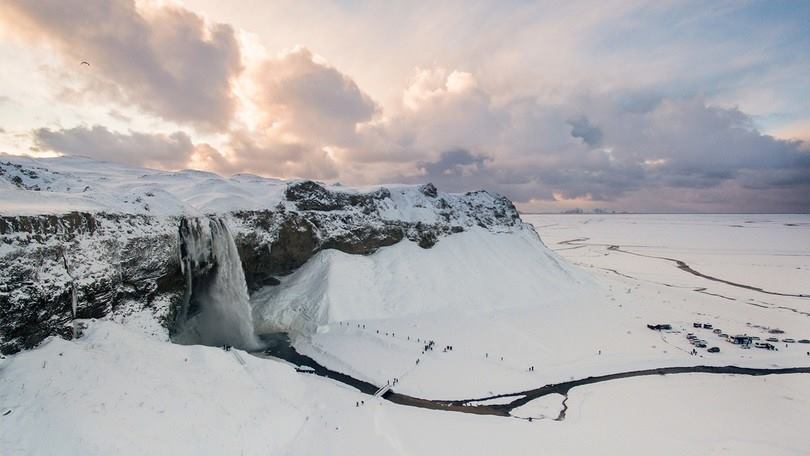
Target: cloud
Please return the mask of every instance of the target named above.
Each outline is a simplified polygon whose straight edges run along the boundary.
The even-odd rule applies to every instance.
[[[253,100],[261,116],[261,125],[265,128],[270,128],[288,136],[312,138],[324,144],[341,146],[354,143],[357,124],[369,121],[379,109],[373,100],[361,90],[351,78],[335,69],[305,48],[298,47],[277,57],[265,61],[251,74],[254,87]]]
[[[83,85],[80,92],[99,91],[122,102],[133,104],[166,120],[191,124],[209,130],[220,130],[226,127],[234,114],[235,102],[231,87],[232,81],[242,70],[240,51],[232,26],[216,23],[210,24],[194,13],[177,6],[138,8],[133,0],[86,0],[75,2],[59,0],[11,0],[5,3],[0,19],[6,25],[31,37],[41,38],[59,50],[70,67],[72,62],[76,69],[71,75],[82,74]],[[82,61],[90,61],[90,66],[78,65]]]
[[[391,173],[379,179],[412,182],[428,179],[453,192],[487,187],[501,192],[520,202],[575,200],[620,206],[627,200],[653,211],[662,201],[638,199],[643,194],[666,199],[666,192],[680,192],[699,200],[697,195],[721,192],[728,200],[701,201],[699,206],[727,211],[746,202],[749,193],[778,191],[784,200],[797,202],[810,183],[810,155],[799,141],[774,138],[759,131],[750,117],[737,109],[711,106],[701,97],[673,98],[624,92],[583,94],[550,104],[526,97],[495,103],[494,96],[473,83],[459,91],[448,90],[448,71],[422,72],[404,92],[403,113],[390,117],[378,128],[401,154],[405,151],[414,151],[410,171],[403,171],[401,161],[392,159]],[[386,160],[387,154],[378,154],[377,160]]]
[[[227,166],[214,169],[221,172],[250,172],[285,178],[301,177],[319,179],[332,179],[338,177],[338,171],[335,163],[323,145],[304,141],[283,142],[273,138],[255,134],[247,131],[236,131],[231,134],[228,145],[232,157]]]
[[[474,155],[466,149],[453,149],[441,153],[439,159],[434,162],[419,162],[417,166],[424,171],[426,178],[433,181],[440,179],[455,178],[460,178],[470,174],[481,170],[484,166],[487,157]]]
[[[471,73],[439,69],[416,69],[403,93],[400,111],[377,120],[358,126],[356,145],[342,155],[344,161],[360,164],[399,163],[409,162],[413,164],[435,160],[441,152],[455,149],[478,150],[498,141],[498,137],[508,119],[504,116],[504,112],[493,109],[489,95],[479,88]]]
[[[356,147],[362,139],[357,133],[358,125],[371,121],[379,111],[377,104],[351,79],[305,48],[296,47],[275,57],[262,59],[248,70],[245,80],[244,102],[249,104],[250,115],[243,116],[244,122],[232,126],[225,136],[222,152],[201,148],[193,157],[194,165],[225,174],[249,172],[286,178],[303,177],[322,179],[331,179],[339,177],[339,165],[334,157],[351,147]]]
[[[599,128],[592,125],[589,121],[587,117],[581,116],[567,122],[572,127],[571,136],[582,139],[588,146],[596,146],[600,145],[602,137],[602,132]]]
[[[155,167],[166,169],[178,169],[186,167],[198,146],[194,145],[188,135],[180,131],[169,134],[151,134],[135,132],[123,133],[113,132],[102,126],[96,125],[91,128],[83,127],[55,130],[41,128],[33,131],[34,143],[41,151],[51,151],[69,155],[80,155],[100,160],[114,161],[139,166]]]

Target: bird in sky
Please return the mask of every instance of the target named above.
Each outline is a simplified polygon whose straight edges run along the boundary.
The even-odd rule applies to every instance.
[[[90,66],[89,62],[85,61],[81,61],[80,65],[85,65]]]

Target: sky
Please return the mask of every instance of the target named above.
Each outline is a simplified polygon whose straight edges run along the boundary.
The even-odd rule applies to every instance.
[[[724,1],[614,0],[592,1],[311,1],[4,0],[0,13],[0,149],[2,153],[42,156],[76,155],[162,169],[200,168],[226,175],[249,173],[282,178],[306,178],[352,185],[432,182],[443,191],[493,190],[510,197],[523,212],[600,208],[636,212],[810,212],[810,1]]]

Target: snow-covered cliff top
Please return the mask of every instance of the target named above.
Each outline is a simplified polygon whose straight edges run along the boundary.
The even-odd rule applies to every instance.
[[[143,168],[73,156],[37,159],[28,157],[0,155],[0,215],[24,215],[59,214],[74,211],[159,215],[190,215],[276,208],[281,203],[286,210],[356,211],[373,209],[384,220],[435,223],[452,213],[453,218],[465,218],[470,209],[504,214],[508,219],[517,213],[506,198],[486,191],[456,194],[438,192],[432,185],[394,185],[359,187],[333,186],[302,181],[286,181],[247,174],[238,174],[228,178],[210,172],[187,170],[172,172]]]

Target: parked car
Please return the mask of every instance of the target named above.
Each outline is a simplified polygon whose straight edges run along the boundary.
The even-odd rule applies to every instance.
[[[715,347],[717,346],[713,347],[712,347],[707,350],[710,353],[719,353],[720,351],[719,347]]]
[[[694,345],[699,348],[706,348],[707,346],[706,342],[704,341],[697,341]]]
[[[694,324],[693,322],[693,327],[696,328],[701,328],[703,324],[696,322]]]
[[[711,324],[703,324],[703,328],[706,329],[712,329],[713,325]]]
[[[647,324],[647,327],[652,330],[656,330],[660,331],[665,330],[671,330],[672,328],[670,324],[654,324],[656,325],[651,324]]]
[[[771,342],[779,342],[779,339],[775,337],[770,337],[766,339],[766,341]]]
[[[715,329],[714,328],[713,333],[718,334],[722,333],[722,330],[720,329]]]
[[[787,338],[783,339],[783,342],[788,343],[794,343],[796,342],[795,339],[791,338]]]
[[[799,342],[798,343],[806,344],[810,344],[810,340],[808,339],[801,339],[797,341]]]

